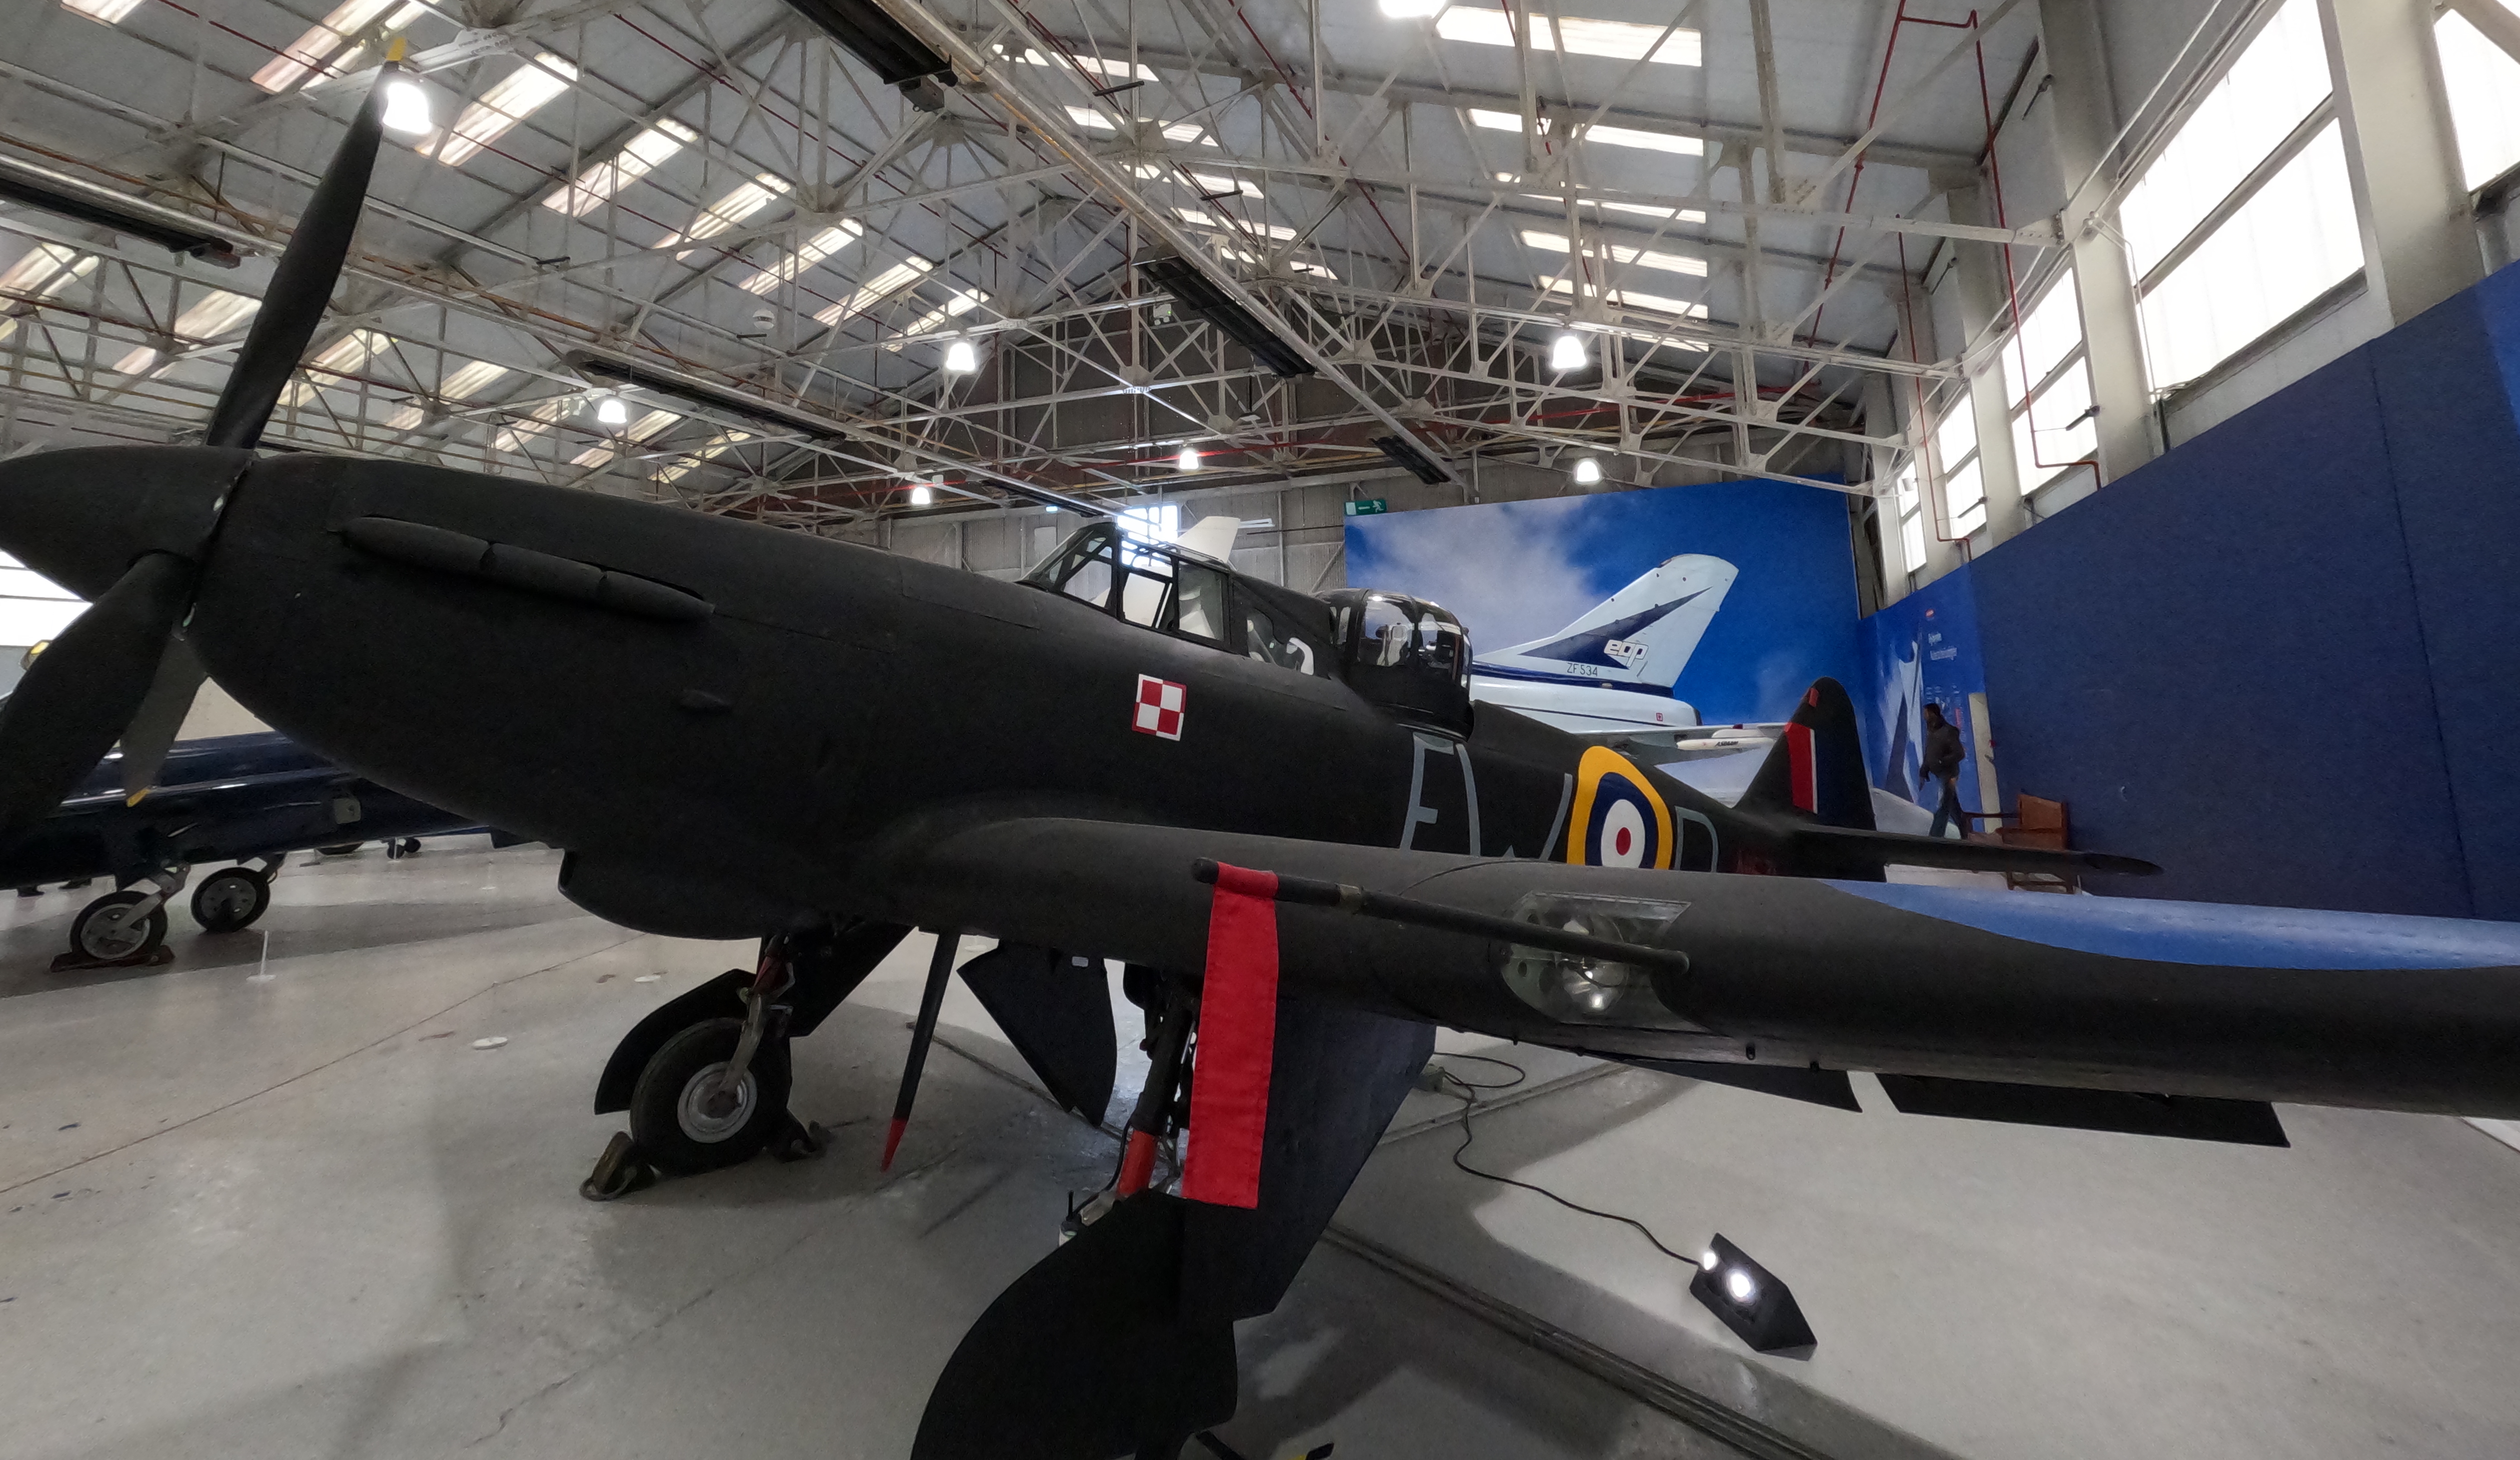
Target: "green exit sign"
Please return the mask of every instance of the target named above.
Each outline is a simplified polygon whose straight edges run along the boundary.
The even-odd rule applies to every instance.
[[[1349,500],[1344,505],[1345,515],[1352,516],[1387,513],[1388,509],[1387,498]]]

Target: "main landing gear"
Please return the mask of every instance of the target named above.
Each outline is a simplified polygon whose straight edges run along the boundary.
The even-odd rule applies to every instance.
[[[655,1009],[623,1039],[599,1081],[596,1110],[628,1112],[630,1130],[616,1135],[580,1190],[590,1200],[613,1200],[664,1176],[692,1174],[737,1165],[767,1149],[786,1162],[821,1154],[829,1137],[820,1126],[801,1122],[788,1109],[792,1078],[788,1041],[813,1030],[909,931],[896,925],[857,924],[765,939],[756,970],[726,973]]]
[[[186,886],[192,868],[180,864],[152,870],[124,888],[93,900],[71,920],[68,951],[54,961],[56,971],[102,967],[149,965],[171,957],[161,949],[169,927],[165,905]],[[270,879],[283,860],[274,856],[252,863],[223,868],[204,877],[195,889],[189,905],[196,920],[206,933],[240,932],[260,918],[270,906]]]

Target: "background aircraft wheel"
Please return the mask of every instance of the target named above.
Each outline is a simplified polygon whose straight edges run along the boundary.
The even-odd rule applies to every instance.
[[[715,1018],[693,1025],[672,1036],[644,1066],[628,1109],[633,1139],[653,1165],[669,1173],[693,1173],[740,1164],[761,1150],[785,1128],[792,1076],[786,1040],[765,1040],[736,1090],[733,1108],[713,1113],[709,1101],[719,1076],[735,1052],[743,1025],[736,1018]]]
[[[194,917],[205,933],[225,933],[240,931],[254,923],[269,907],[270,893],[267,881],[254,869],[239,866],[221,870],[203,879],[192,895],[191,906]]]
[[[71,951],[78,956],[100,962],[115,962],[140,958],[158,950],[166,936],[168,920],[162,905],[151,909],[144,918],[135,911],[151,895],[137,890],[111,893],[90,903],[74,917],[69,938]]]
[[[316,849],[321,856],[335,857],[352,855],[359,851],[364,843],[355,842],[322,846]]]

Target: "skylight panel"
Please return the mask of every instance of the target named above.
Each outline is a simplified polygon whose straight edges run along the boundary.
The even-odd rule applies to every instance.
[[[868,280],[848,298],[818,313],[815,317],[819,323],[834,327],[843,320],[859,313],[905,288],[934,268],[934,264],[912,254],[902,262],[891,266]]]
[[[64,8],[107,24],[117,23],[137,9],[141,0],[62,0]]]
[[[51,295],[93,271],[98,260],[94,255],[82,256],[77,249],[61,243],[44,243],[37,244],[0,277],[0,292]]]
[[[1586,250],[1589,255],[1596,257],[1605,256],[1623,265],[1632,265],[1705,278],[1708,271],[1705,259],[1638,248],[1626,245],[1611,244],[1604,246],[1597,245]],[[1572,251],[1570,243],[1564,236],[1526,230],[1519,235],[1526,245],[1548,251],[1563,253]]]
[[[864,227],[853,220],[844,220],[817,233],[794,252],[769,268],[757,271],[739,285],[741,288],[756,294],[766,294],[809,267],[832,255],[863,235]]]
[[[426,11],[414,0],[342,0],[334,10],[253,74],[253,83],[267,92],[278,93],[294,86],[322,66],[328,75],[342,75],[353,69],[362,48],[348,44],[353,36],[383,16],[383,30],[399,31]]]
[[[989,301],[991,296],[984,290],[968,289],[958,291],[946,304],[929,311],[902,330],[899,338],[885,343],[886,350],[897,352],[902,348],[901,340],[923,334],[937,328],[949,319],[957,318]]]
[[[311,376],[318,371],[337,376],[346,376],[361,369],[373,358],[390,348],[393,342],[390,336],[375,331],[354,330],[314,357],[305,367],[306,375],[292,383],[284,394],[284,404],[292,407],[301,406],[314,397],[320,387]]]
[[[1522,117],[1517,113],[1467,108],[1468,118],[1474,126],[1487,129],[1511,131],[1519,133],[1522,129]]]
[[[1186,222],[1195,226],[1211,228],[1234,228],[1238,226],[1231,222],[1221,222],[1206,212],[1177,206],[1174,211]],[[1238,227],[1266,234],[1272,240],[1286,241],[1296,237],[1296,231],[1290,227],[1275,224],[1251,224]]]
[[[1117,123],[1101,112],[1089,108],[1077,106],[1067,106],[1064,110],[1072,121],[1081,126],[1096,130],[1117,131]]]
[[[447,376],[440,385],[440,394],[449,399],[469,399],[513,372],[509,368],[485,361],[475,361],[467,364]]]
[[[1710,312],[1705,304],[1624,288],[1616,288],[1604,291],[1587,283],[1580,290],[1584,298],[1604,298],[1613,305],[1655,312],[1679,317],[1702,319]],[[1561,277],[1549,282],[1548,292],[1572,294],[1577,292],[1574,282]]]
[[[1595,199],[1583,199],[1595,207],[1606,210],[1703,225],[1707,220],[1707,215],[1701,210]]]
[[[608,464],[615,454],[615,444],[608,441],[591,446],[572,459],[572,465],[582,467],[595,467]]]
[[[702,461],[710,460],[753,438],[751,433],[741,429],[730,429],[713,438],[684,459],[659,468],[655,473],[655,480],[661,483],[670,483],[689,473]]]
[[[1153,81],[1158,78],[1152,69],[1142,64],[1133,68],[1128,62],[1082,55],[1073,58],[1076,64],[1087,70],[1112,78]],[[1019,58],[1023,64],[1038,66],[1065,66],[1067,59],[1054,61],[1037,50],[1026,49]]]
[[[679,414],[668,410],[654,409],[645,414],[624,432],[627,439],[643,443],[683,419]]]
[[[665,241],[665,245],[701,241],[726,232],[742,223],[790,191],[790,185],[774,174],[764,173],[741,185],[701,210],[692,226],[676,237]],[[689,256],[687,250],[677,258]]]
[[[449,165],[461,165],[552,100],[564,93],[579,75],[574,66],[549,53],[537,53],[533,60],[498,82],[463,111],[451,130],[423,137],[416,147]]]
[[[1704,142],[1698,137],[1596,124],[1583,127],[1579,135],[1586,142],[1633,148],[1648,149],[1684,155],[1703,155]]]
[[[513,421],[499,429],[493,436],[493,449],[522,455],[531,441],[550,429],[552,423],[575,408],[578,398],[571,395],[550,397],[527,410],[525,420]]]
[[[575,182],[545,197],[543,206],[575,217],[582,217],[614,196],[623,187],[649,173],[698,138],[697,133],[680,122],[665,117],[637,134],[613,159],[588,167]]]
[[[178,340],[208,341],[228,332],[249,319],[259,307],[259,300],[222,290],[210,290],[177,316],[170,332]],[[141,345],[128,353],[112,367],[117,373],[134,376],[150,370],[157,364],[160,353],[155,346]]]
[[[409,401],[398,407],[388,415],[382,423],[385,430],[395,432],[407,432],[417,429],[427,420],[427,408],[418,401]]]
[[[1649,57],[1654,64],[1698,66],[1701,63],[1700,37],[1694,28],[1677,27],[1663,40],[1664,26],[1574,17],[1563,17],[1552,35],[1550,18],[1526,15],[1531,48],[1543,52],[1561,50],[1567,55],[1631,61]],[[1504,11],[1456,4],[1437,19],[1436,33],[1445,39],[1474,44],[1509,47],[1515,43],[1512,28]]]
[[[1168,140],[1179,143],[1189,143],[1211,147],[1218,145],[1206,135],[1206,126],[1202,123],[1188,121],[1164,123],[1161,130]]]

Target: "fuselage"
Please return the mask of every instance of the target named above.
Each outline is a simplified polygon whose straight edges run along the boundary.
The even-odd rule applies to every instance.
[[[890,843],[1007,815],[1060,815],[1423,850],[1714,869],[1765,829],[1682,785],[1516,714],[1481,713],[1466,739],[1402,722],[1341,682],[1138,624],[1068,597],[848,545],[686,511],[425,466],[297,457],[257,462],[238,489],[198,597],[192,636],[219,682],[254,712],[330,758],[428,801],[578,854],[814,912],[851,913],[870,901],[860,873]],[[599,596],[541,591],[377,555],[343,529],[363,519],[421,524],[594,574],[605,569],[706,600],[705,616],[668,620],[608,607]],[[1604,774],[1646,792],[1632,820],[1585,825],[1578,792]],[[1136,727],[1143,685],[1179,686],[1174,738]]]
[[[1667,686],[1529,672],[1505,673],[1482,665],[1474,667],[1470,692],[1475,701],[1508,709],[1578,735],[1661,731],[1697,727],[1700,718],[1693,706],[1673,696]]]

